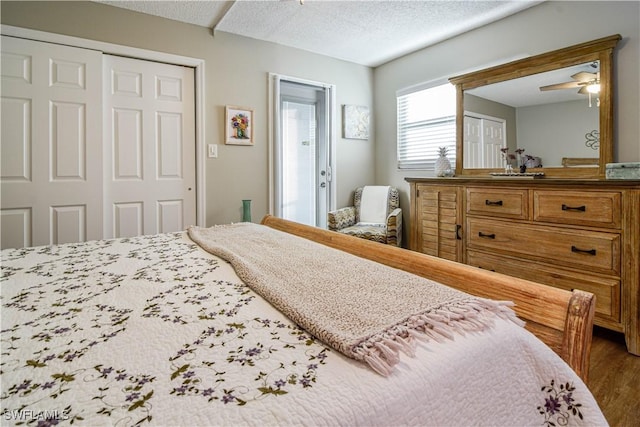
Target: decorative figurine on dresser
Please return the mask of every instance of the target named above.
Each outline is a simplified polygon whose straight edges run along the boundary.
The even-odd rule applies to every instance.
[[[607,37],[449,79],[458,90],[456,176],[448,178],[405,178],[410,184],[410,208],[409,249],[568,290],[579,289],[596,294],[595,324],[624,333],[628,352],[640,356],[640,179],[635,175],[637,164],[613,164],[613,53],[621,35]],[[502,147],[465,137],[471,126],[483,126],[479,120],[467,121],[469,114],[500,120],[504,123],[505,134]],[[490,150],[518,153],[519,159],[511,171],[482,167],[482,158],[501,155]],[[525,98],[536,104],[535,115],[545,118],[544,124],[536,124],[521,105]],[[575,141],[585,139],[585,128],[600,138],[583,147],[576,146]],[[562,118],[562,110],[584,114],[584,120]],[[521,101],[516,108],[510,105],[508,93],[513,93]],[[550,94],[557,98],[547,103],[538,100]],[[559,109],[558,102],[566,102]]]

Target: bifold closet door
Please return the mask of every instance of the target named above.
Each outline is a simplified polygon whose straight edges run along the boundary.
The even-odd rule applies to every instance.
[[[102,54],[96,51],[2,36],[1,81],[1,172],[0,183],[1,211],[0,220],[2,248],[33,246],[83,241],[102,237],[102,179]]]
[[[11,37],[2,36],[1,91],[0,247],[5,248],[57,244],[106,238],[179,231],[196,222],[195,99],[194,72],[192,68],[111,56],[97,51]]]
[[[196,193],[194,72],[192,68],[108,55],[104,55],[105,89],[104,93],[105,169],[105,237],[121,237],[179,231],[196,222]]]
[[[504,166],[503,156],[500,150],[506,146],[505,123],[499,119],[493,120],[487,117],[478,117],[471,115],[465,113],[463,129],[464,159],[464,168],[500,168]]]

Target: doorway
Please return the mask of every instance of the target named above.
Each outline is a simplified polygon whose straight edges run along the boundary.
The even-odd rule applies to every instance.
[[[275,131],[273,158],[273,211],[276,216],[301,223],[323,228],[327,228],[327,212],[332,209],[334,186],[332,163],[332,155],[333,91],[331,86],[275,76],[274,83],[274,107],[273,124]]]

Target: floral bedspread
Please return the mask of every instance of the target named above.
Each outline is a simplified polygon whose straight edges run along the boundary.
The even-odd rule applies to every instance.
[[[229,264],[201,250],[182,233],[169,234],[2,251],[0,295],[1,311],[0,411],[3,425],[298,425],[479,424],[596,425],[607,424],[587,388],[559,358],[522,328],[500,322],[491,332],[469,336],[436,346],[440,351],[417,348],[417,358],[402,360],[399,371],[387,379],[332,351],[283,316],[239,280]]]

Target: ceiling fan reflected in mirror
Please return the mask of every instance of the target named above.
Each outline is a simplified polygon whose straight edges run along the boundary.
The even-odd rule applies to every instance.
[[[570,76],[573,81],[543,86],[540,87],[540,91],[558,90],[578,88],[580,89],[576,92],[580,94],[585,94],[589,96],[589,105],[591,108],[591,95],[600,93],[600,75],[599,71],[593,72],[581,71]],[[597,68],[597,63],[592,63],[590,67]],[[599,107],[599,98],[596,98],[597,104]]]

